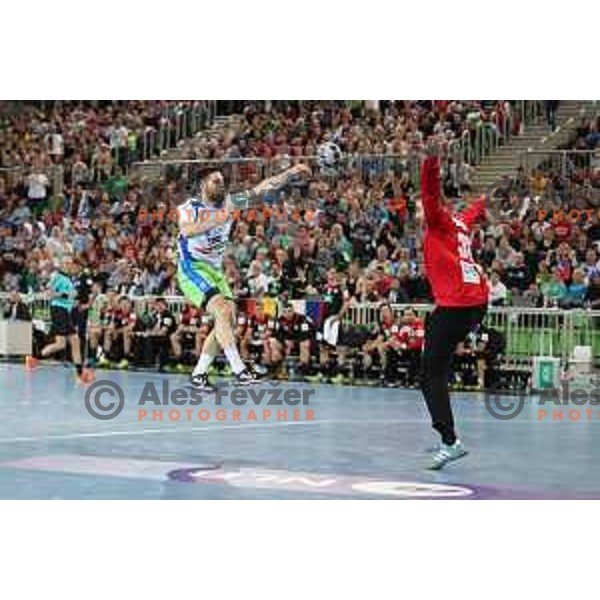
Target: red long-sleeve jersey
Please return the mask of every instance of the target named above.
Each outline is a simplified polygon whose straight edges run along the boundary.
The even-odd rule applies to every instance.
[[[420,351],[423,349],[424,341],[424,322],[420,319],[415,319],[412,323],[402,326],[399,334],[401,343],[408,349]]]
[[[485,200],[483,196],[462,213],[454,214],[441,202],[440,170],[438,157],[428,157],[423,163],[421,173],[421,194],[425,218],[424,259],[426,275],[430,283],[436,304],[448,307],[477,306],[486,304],[488,299],[488,288],[486,279],[482,269],[473,259],[471,249],[470,231],[473,224],[485,214]]]

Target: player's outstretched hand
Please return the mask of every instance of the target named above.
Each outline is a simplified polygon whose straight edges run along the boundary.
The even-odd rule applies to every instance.
[[[309,166],[305,164],[300,163],[290,168],[290,170],[289,170],[291,174],[296,174],[300,175],[304,174],[308,176],[312,173],[312,172]]]

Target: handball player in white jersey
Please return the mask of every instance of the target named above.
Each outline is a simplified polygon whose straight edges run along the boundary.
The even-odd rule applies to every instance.
[[[222,263],[233,220],[233,212],[255,207],[261,200],[265,192],[276,190],[286,185],[290,178],[311,171],[306,165],[296,165],[277,176],[265,180],[251,190],[232,196],[225,193],[224,179],[219,171],[211,171],[202,178],[200,197],[192,197],[179,207],[178,276],[179,285],[186,298],[197,307],[203,307],[214,318],[214,327],[206,339],[198,362],[191,376],[191,384],[194,388],[205,391],[213,390],[206,374],[221,346],[232,369],[238,385],[248,385],[257,381],[256,374],[245,366],[238,352],[234,333],[235,327],[234,299],[222,269]]]

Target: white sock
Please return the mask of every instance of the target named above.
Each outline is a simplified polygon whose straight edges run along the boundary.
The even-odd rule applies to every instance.
[[[205,374],[213,361],[214,357],[208,354],[202,353],[194,370],[191,376],[195,376]]]
[[[233,371],[236,375],[246,369],[246,367],[241,358],[237,349],[238,348],[234,345],[222,348],[228,360]]]

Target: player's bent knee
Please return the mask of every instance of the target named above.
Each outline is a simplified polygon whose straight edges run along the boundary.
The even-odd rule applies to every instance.
[[[220,295],[212,295],[206,303],[206,308],[207,312],[213,316],[222,309],[226,302],[225,298]]]
[[[234,322],[234,313],[233,306],[228,301],[222,300],[217,306],[213,315],[216,322],[220,322],[222,325],[226,323],[233,328]]]

